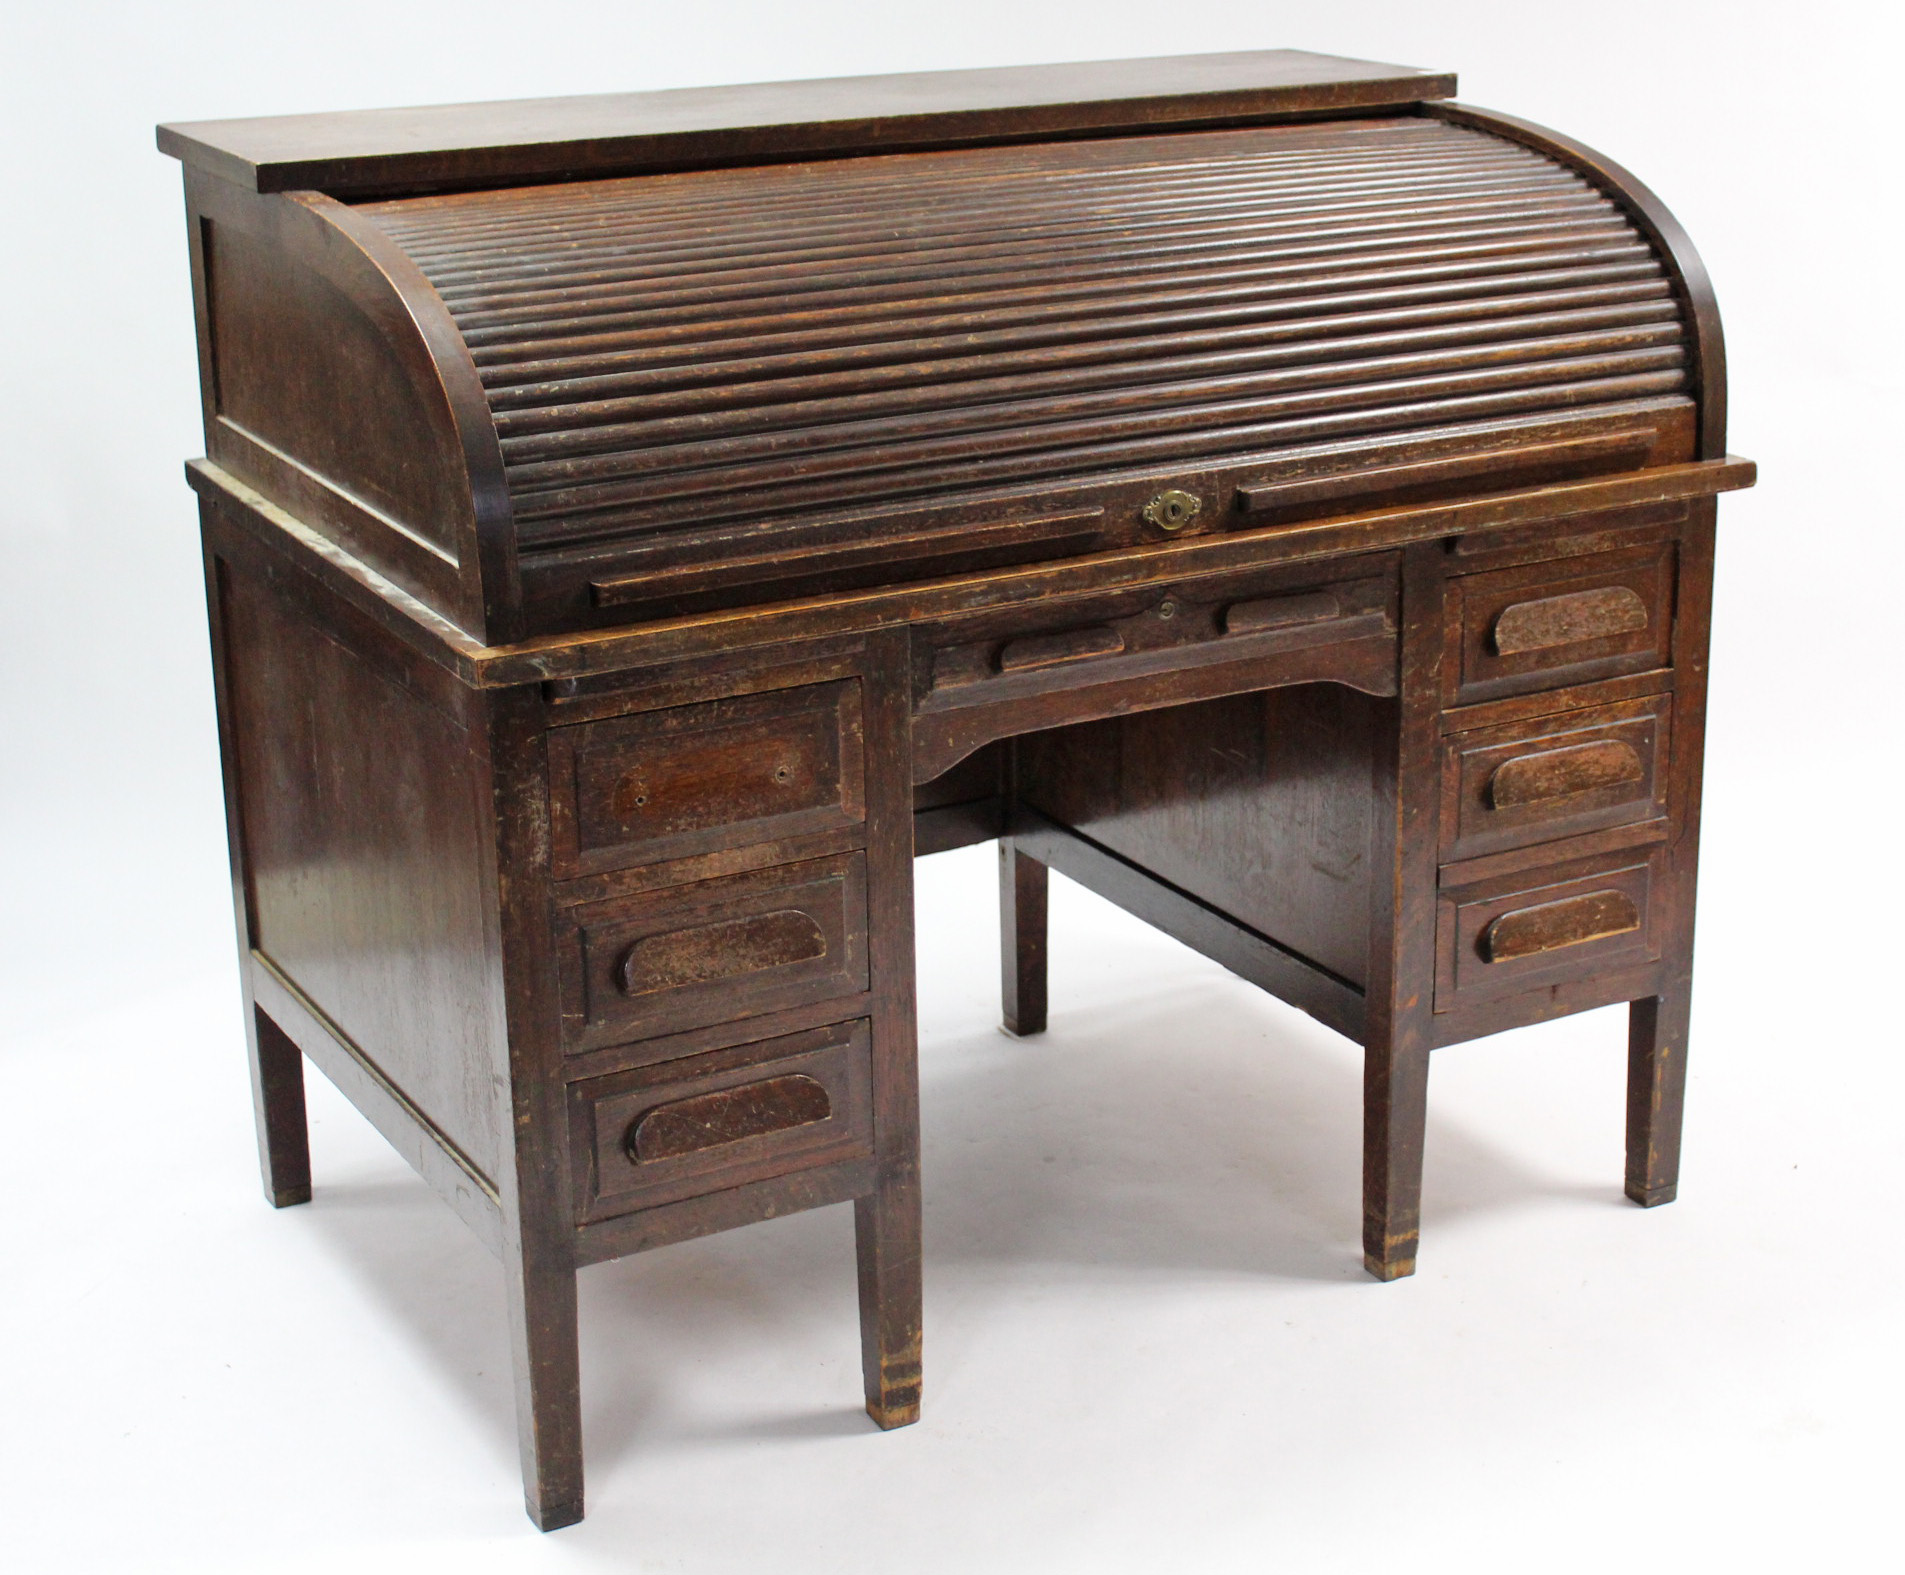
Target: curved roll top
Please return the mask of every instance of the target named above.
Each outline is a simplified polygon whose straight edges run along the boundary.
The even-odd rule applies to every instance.
[[[1553,159],[1483,132],[1411,117],[876,157],[397,200],[357,209],[395,239],[437,290],[468,345],[497,425],[520,544],[531,553],[704,526],[861,509],[1185,466],[1229,465],[1288,450],[1688,398],[1682,311],[1661,260],[1612,201]]]
[[[1124,65],[734,90],[734,102],[635,95],[610,104],[479,106],[168,129],[188,168],[212,490],[246,488],[487,647],[572,631],[935,582],[950,596],[973,575],[1334,518],[1378,515],[1461,504],[1470,530],[1500,508],[1565,512],[1723,489],[1724,378],[1717,311],[1697,259],[1668,213],[1624,171],[1542,129],[1438,100],[1453,80],[1383,66],[1279,55],[1195,58],[1136,74]],[[886,119],[838,116],[887,100],[939,104],[937,143]],[[276,191],[302,171],[329,172],[324,190]],[[567,134],[600,122],[607,142]]]

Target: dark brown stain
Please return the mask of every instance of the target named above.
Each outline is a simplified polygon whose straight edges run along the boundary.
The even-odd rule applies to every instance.
[[[912,875],[915,854],[1000,837],[1004,1018],[1023,1035],[1046,1022],[1050,869],[1082,882],[1363,1045],[1363,1261],[1383,1281],[1415,1270],[1431,1050],[1569,1012],[1629,1003],[1626,1194],[1647,1207],[1676,1195],[1686,1065],[1716,494],[1753,482],[1752,463],[1726,456],[1723,348],[1708,280],[1672,216],[1618,168],[1541,128],[1442,101],[1446,77],[1273,54],[910,79],[916,114],[871,113],[866,83],[792,86],[174,129],[165,143],[184,156],[208,456],[188,469],[200,503],[261,1175],[279,1207],[311,1197],[302,1061],[315,1061],[501,1258],[528,1512],[545,1529],[583,1513],[577,1266],[834,1202],[854,1205],[864,1405],[882,1428],[920,1415],[922,1261]]]

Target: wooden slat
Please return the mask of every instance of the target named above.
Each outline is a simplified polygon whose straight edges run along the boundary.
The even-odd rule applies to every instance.
[[[650,536],[745,528],[798,529],[829,514],[909,499],[923,506],[996,488],[1083,480],[1135,465],[1207,465],[1259,451],[1682,394],[1688,386],[1682,315],[1660,262],[1616,205],[1561,163],[1500,137],[1416,118],[1358,120],[729,169],[368,203],[355,211],[398,243],[438,289],[475,357],[499,434],[519,541],[531,557]],[[616,595],[654,603],[618,565]]]

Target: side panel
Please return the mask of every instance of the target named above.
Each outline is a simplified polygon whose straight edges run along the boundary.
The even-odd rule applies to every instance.
[[[505,1149],[507,1103],[496,997],[500,966],[486,876],[491,820],[480,754],[462,720],[431,691],[376,648],[353,648],[351,623],[326,627],[298,595],[303,577],[219,559],[217,585],[227,658],[227,722],[236,758],[234,813],[243,842],[252,952],[347,1037],[358,1052],[493,1183]]]
[[[188,181],[207,451],[215,462],[479,638],[508,638],[514,576],[500,454],[473,367],[433,292],[409,264],[374,232],[362,236],[350,211],[311,194],[263,199],[201,176]]]

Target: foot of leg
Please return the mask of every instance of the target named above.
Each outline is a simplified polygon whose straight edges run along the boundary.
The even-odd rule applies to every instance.
[[[250,1059],[260,1163],[265,1194],[276,1208],[309,1202],[312,1192],[302,1057],[297,1047],[263,1011],[254,1007]]]
[[[1400,1049],[1387,1043],[1366,1046],[1364,1165],[1364,1258],[1366,1270],[1379,1281],[1392,1281],[1415,1273],[1419,1225],[1429,1055],[1425,1049]]]
[[[527,1513],[536,1527],[547,1532],[578,1522],[584,1517],[575,1270],[555,1253],[512,1242],[504,1254],[521,1460]]]
[[[1630,1004],[1625,1193],[1637,1204],[1648,1208],[1673,1201],[1676,1196],[1685,1087],[1689,992],[1679,990],[1667,995],[1645,998]]]
[[[882,1429],[893,1429],[919,1420],[921,1385],[921,1323],[920,1224],[917,1185],[910,1181],[885,1184],[880,1193],[856,1200],[855,1215],[864,1389],[867,1413]]]

